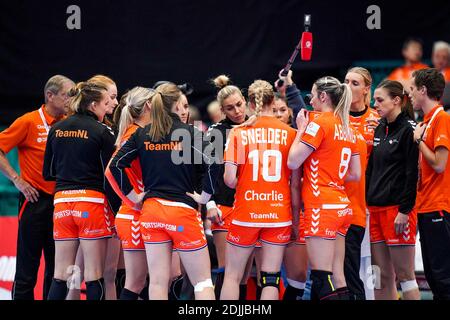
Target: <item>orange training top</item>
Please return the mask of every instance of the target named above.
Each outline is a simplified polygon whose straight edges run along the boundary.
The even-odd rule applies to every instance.
[[[44,104],[40,109],[27,113],[15,120],[11,126],[0,133],[0,150],[7,153],[15,147],[18,147],[19,164],[21,173],[21,177],[35,188],[49,194],[54,194],[55,182],[49,181],[45,181],[42,174],[44,156],[48,132],[51,126],[59,120],[52,117],[45,110]]]

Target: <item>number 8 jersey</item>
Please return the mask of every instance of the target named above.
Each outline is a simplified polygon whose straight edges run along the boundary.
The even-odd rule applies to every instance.
[[[229,136],[225,150],[224,162],[238,166],[237,175],[238,179],[233,210],[234,219],[232,223],[240,226],[257,227],[284,227],[292,224],[290,188],[289,184],[291,172],[287,165],[289,150],[296,136],[296,131],[276,118],[268,116],[260,116],[253,126],[233,129]]]
[[[345,191],[344,185],[344,181],[350,162],[351,156],[359,154],[356,150],[356,137],[355,132],[351,127],[346,131],[343,129],[341,120],[331,112],[323,112],[308,124],[307,128],[300,141],[314,149],[313,153],[307,158],[303,165],[303,175],[304,179],[302,187],[302,197],[305,209],[317,208],[328,209],[343,209],[347,207],[350,202]]]

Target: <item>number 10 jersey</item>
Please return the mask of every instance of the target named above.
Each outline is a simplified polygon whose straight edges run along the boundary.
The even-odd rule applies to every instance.
[[[233,212],[234,218],[232,223],[237,225],[251,227],[284,227],[292,224],[290,188],[290,179],[291,171],[287,166],[287,160],[290,148],[296,136],[295,130],[274,117],[266,116],[260,116],[253,126],[233,129],[230,134],[225,149],[224,162],[233,164],[237,166],[237,175],[238,179]]]

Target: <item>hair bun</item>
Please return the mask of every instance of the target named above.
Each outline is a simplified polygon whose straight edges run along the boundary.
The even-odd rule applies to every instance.
[[[218,89],[221,89],[225,87],[230,84],[231,84],[231,81],[229,77],[225,75],[221,75],[212,80],[214,84]]]

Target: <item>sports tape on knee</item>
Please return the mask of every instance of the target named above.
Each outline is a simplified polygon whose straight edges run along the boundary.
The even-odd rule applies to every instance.
[[[290,286],[297,289],[303,289],[304,291],[306,284],[305,282],[301,282],[297,281],[287,278],[287,281]]]
[[[201,292],[206,288],[214,288],[213,284],[211,279],[207,279],[207,280],[197,283],[194,287],[194,292]]]
[[[400,287],[401,285],[402,292],[405,292],[417,289],[418,287],[417,281],[415,280],[408,280],[410,281],[406,281],[400,282]]]

